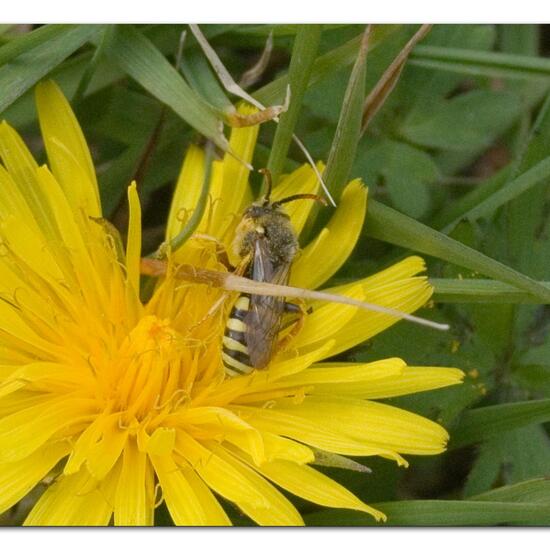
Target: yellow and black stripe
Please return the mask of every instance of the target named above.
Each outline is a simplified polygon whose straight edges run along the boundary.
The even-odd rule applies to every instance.
[[[250,304],[250,296],[245,294],[240,295],[232,309],[226,324],[223,340],[222,351],[222,360],[224,364],[226,375],[231,377],[250,373],[253,369],[247,347],[246,338],[247,326],[244,321],[245,317],[249,310]]]

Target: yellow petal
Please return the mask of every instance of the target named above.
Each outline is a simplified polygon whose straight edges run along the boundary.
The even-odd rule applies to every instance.
[[[176,525],[187,526],[201,526],[208,525],[208,517],[197,494],[181,471],[184,466],[178,466],[170,456],[150,455],[151,462],[152,462],[160,484],[162,488],[163,496],[171,516]]]
[[[17,389],[24,386],[31,388],[36,391],[53,392],[64,392],[81,388],[88,383],[93,383],[93,378],[89,372],[78,366],[66,365],[59,363],[38,362],[36,363],[29,363],[15,370],[11,375],[7,377],[4,383],[0,385],[0,395],[4,394],[5,384],[18,383]]]
[[[106,426],[112,420],[108,414],[104,413],[95,418],[84,430],[78,437],[74,445],[63,471],[66,476],[77,473],[80,470],[81,466],[88,457],[94,446],[101,437]]]
[[[126,444],[128,436],[128,430],[119,425],[119,416],[115,415],[111,415],[108,419],[103,427],[102,439],[94,445],[89,451],[87,457],[87,466],[92,475],[97,479],[103,479],[113,467],[120,456]]]
[[[303,521],[300,515],[293,505],[282,494],[263,478],[255,473],[253,469],[247,466],[233,456],[219,444],[212,443],[208,446],[213,452],[244,477],[252,485],[262,494],[263,499],[263,504],[258,503],[254,505],[247,502],[237,502],[238,506],[252,519],[261,526],[294,526],[303,525]]]
[[[16,412],[0,420],[0,461],[14,461],[23,459],[32,453],[57,432],[70,425],[80,422],[94,412],[95,401],[90,399],[74,398],[63,396]]]
[[[320,186],[317,176],[309,164],[299,168],[288,175],[281,178],[280,182],[273,190],[271,198],[275,201],[292,195],[306,193],[317,194]],[[297,234],[300,234],[315,203],[313,200],[298,200],[289,203],[284,206],[284,210],[289,215],[293,227]],[[322,173],[324,168],[322,163],[318,163],[318,169]]]
[[[326,302],[313,310],[313,312],[307,315],[303,328],[297,336],[292,342],[292,347],[306,347],[316,343],[321,342],[329,338],[340,330],[345,330],[348,324],[357,314],[357,308],[350,306],[337,303]],[[359,282],[357,284],[343,292],[340,295],[359,300],[364,300],[364,294],[363,287]]]
[[[171,453],[174,447],[175,443],[176,432],[174,428],[158,427],[147,441],[146,447],[146,451],[151,454],[160,455],[166,455]]]
[[[274,410],[284,412],[304,421],[317,422],[328,429],[341,433],[345,436],[366,444],[391,449],[398,453],[415,454],[435,454],[443,452],[449,436],[444,428],[434,422],[413,413],[381,403],[349,398],[311,395],[306,397],[298,406],[288,399],[278,400]]]
[[[306,418],[305,415],[295,414],[295,411],[277,410],[270,408],[263,408],[238,405],[231,405],[231,409],[242,415],[245,420],[260,430],[287,437],[326,451],[353,456],[371,456],[378,455],[395,460],[398,464],[405,465],[406,461],[397,453],[389,448],[369,444],[358,440],[344,433],[340,428],[329,425],[321,419],[311,418]],[[296,404],[296,410],[300,411],[300,406]]]
[[[381,272],[360,281],[326,290],[332,293],[348,293],[353,290],[363,292],[363,301],[409,313],[425,304],[433,292],[433,288],[429,284],[426,277],[413,275],[426,268],[422,258],[411,257]],[[293,342],[293,346],[306,349],[311,345],[321,342],[325,338],[333,338],[337,341],[330,353],[334,355],[365,341],[399,321],[398,317],[381,313],[357,310],[346,324],[334,324],[335,331],[331,334],[330,323],[335,313],[334,304],[330,304],[314,306],[314,311],[306,320],[306,326]],[[317,333],[315,329],[317,322],[322,329]],[[353,309],[352,307],[342,306],[346,309]]]
[[[411,313],[417,310],[427,302],[433,293],[433,289],[425,277],[417,277],[406,281],[402,281],[390,284],[386,287],[365,292],[365,301],[407,313]],[[366,341],[399,321],[398,317],[381,313],[371,312],[360,310],[346,326],[331,336],[336,342],[331,352],[333,356]]]
[[[224,405],[232,401],[238,400],[239,396],[262,391],[268,391],[273,383],[279,379],[304,370],[331,352],[333,342],[329,340],[312,351],[299,355],[292,352],[284,353],[280,356],[275,358],[274,362],[266,369],[262,371],[257,370],[246,376],[235,377],[225,382],[209,394],[208,398],[211,403],[219,406]]]
[[[13,215],[18,218],[24,219],[32,228],[35,232],[39,233],[42,231],[34,215],[32,210],[27,202],[23,193],[7,170],[0,164],[0,184],[2,191],[0,195],[0,212],[3,218]],[[0,136],[5,133],[6,128],[0,125]],[[33,166],[31,170],[33,174],[37,168]],[[1,146],[3,138],[0,137],[0,146]]]
[[[101,209],[98,188],[91,156],[81,129],[68,102],[61,91],[53,81],[47,81],[38,84],[36,88],[36,101],[41,129],[48,156],[49,164],[55,177],[61,184],[74,209],[83,209],[89,216],[101,217]]]
[[[138,194],[137,193],[136,183],[133,181],[128,190],[129,216],[126,255],[126,265],[128,278],[135,292],[139,292],[140,284],[140,269],[141,247],[141,208]]]
[[[52,486],[48,488],[35,505],[25,520],[24,525],[29,526],[104,526],[108,525],[112,512],[112,507],[109,503],[103,487],[95,483],[86,471],[82,471],[70,476],[62,476]]]
[[[235,216],[240,214],[245,204],[251,200],[248,182],[249,169],[243,164],[251,162],[258,133],[258,125],[244,128],[232,128],[229,143],[234,156],[226,153],[223,160],[213,162],[209,196],[209,201],[197,232],[206,232],[214,237],[222,238],[230,233],[229,228],[235,226]],[[204,151],[200,148],[191,144],[186,154],[178,180],[172,201],[167,229],[167,236],[172,239],[187,222],[196,206],[204,180]],[[257,109],[242,104],[237,110],[242,114],[250,114]]]
[[[182,472],[191,488],[197,496],[200,502],[206,517],[206,524],[210,526],[226,526],[231,525],[231,521],[216,498],[205,483],[201,479],[191,468],[184,468]]]
[[[138,452],[136,441],[129,439],[124,449],[121,472],[118,481],[114,505],[114,525],[139,526],[146,526],[153,525],[154,515],[154,492],[153,471],[145,453]]]
[[[271,462],[267,462],[259,466],[253,466],[263,475],[284,489],[302,498],[320,505],[335,508],[344,508],[362,511],[371,515],[378,521],[387,519],[383,513],[365,504],[344,487],[327,476],[308,466],[284,460],[278,460]]]
[[[406,367],[399,376],[386,377],[375,380],[361,380],[346,382],[328,383],[316,388],[316,393],[321,393],[329,395],[338,395],[371,399],[382,399],[431,390],[461,383],[464,377],[464,373],[458,369],[441,367]],[[311,369],[307,372],[321,370],[325,369]]]
[[[264,496],[254,484],[243,474],[242,470],[229,463],[224,459],[220,457],[218,452],[213,452],[183,432],[179,430],[176,448],[180,455],[186,459],[195,471],[210,488],[225,498],[234,502],[240,506],[249,505],[253,507],[262,507],[267,505]]]
[[[0,221],[0,231],[4,245],[28,265],[28,268],[39,274],[53,285],[59,280],[63,280],[64,275],[59,266],[49,247],[45,246],[43,235],[32,230],[25,220],[10,216]]]
[[[275,459],[287,460],[301,464],[312,462],[316,459],[313,452],[310,448],[295,441],[266,432],[262,432],[267,460],[277,460]]]
[[[214,201],[219,200],[215,203],[211,227],[216,228],[217,234],[224,236],[228,233],[230,227],[235,227],[235,215],[240,215],[242,210],[250,200],[250,194],[248,182],[249,170],[243,163],[251,163],[259,129],[259,125],[232,129],[229,142],[230,148],[235,156],[225,153],[223,161],[223,187],[220,194],[212,197]],[[237,111],[242,114],[250,114],[258,110],[245,104],[240,104]]]
[[[37,225],[48,239],[56,237],[56,231],[53,226],[51,213],[48,209],[47,197],[39,185],[36,176],[38,166],[31,154],[16,131],[4,121],[0,123],[0,156],[4,165],[27,205],[31,211]]]
[[[60,442],[41,448],[20,461],[8,463],[0,463],[0,487],[2,487],[0,494],[0,514],[15,504],[27,494],[37,483],[41,481],[58,462],[64,456],[70,451],[70,445],[66,442]]]
[[[305,247],[293,263],[290,285],[305,288],[317,288],[334,275],[347,259],[355,246],[362,228],[366,212],[367,190],[359,180],[354,180],[345,187],[339,206],[327,225],[313,241]]]
[[[169,240],[175,237],[190,218],[199,198],[204,179],[204,150],[192,143],[187,150],[174,192],[170,209],[166,232],[166,236]]]
[[[307,388],[306,393],[318,393],[334,395],[350,395],[356,387],[360,387],[362,391],[367,391],[371,388],[376,388],[380,381],[391,382],[399,378],[406,367],[404,361],[398,358],[392,358],[369,363],[358,364],[338,363],[323,363],[298,373],[285,377],[266,385],[262,388],[258,388],[257,393],[246,393],[233,401],[240,404],[260,402],[260,397],[268,396],[270,391],[275,397],[277,391],[286,389],[289,396],[297,388]],[[284,396],[283,392],[280,396]]]

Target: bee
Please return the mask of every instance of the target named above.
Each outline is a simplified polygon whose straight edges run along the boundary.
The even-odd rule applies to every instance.
[[[311,199],[326,204],[323,198],[313,194],[297,194],[275,201],[270,200],[272,184],[268,170],[263,170],[267,186],[265,195],[246,209],[241,220],[236,229],[233,247],[235,254],[241,258],[245,277],[254,281],[287,286],[289,280],[291,265],[299,249],[298,238],[282,205],[296,200]],[[285,301],[285,297],[240,293],[228,317],[225,328],[222,347],[222,359],[225,369],[226,375],[231,377],[250,373],[253,369],[265,369],[275,353],[284,313],[295,313],[303,317],[304,313],[300,307],[295,304]]]

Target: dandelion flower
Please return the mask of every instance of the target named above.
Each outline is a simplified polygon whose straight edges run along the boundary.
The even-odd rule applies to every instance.
[[[457,384],[463,373],[449,368],[409,367],[396,358],[361,364],[334,363],[327,360],[389,327],[396,319],[335,304],[313,304],[314,310],[288,348],[275,356],[267,369],[231,379],[225,377],[220,355],[226,307],[214,308],[224,291],[175,279],[170,269],[146,304],[139,299],[141,242],[140,207],[135,185],[128,187],[130,214],[126,252],[122,254],[102,218],[95,172],[84,137],[66,99],[52,81],[39,85],[36,92],[40,124],[49,164],[39,167],[16,132],[5,121],[0,127],[0,394],[0,513],[17,503],[46,477],[54,478],[27,515],[25,525],[153,525],[155,508],[163,501],[176,525],[227,525],[231,522],[218,496],[261,525],[300,525],[304,520],[279,488],[323,506],[360,510],[381,520],[384,516],[312,466],[318,450],[345,456],[383,456],[405,465],[402,454],[433,454],[443,452],[448,434],[436,422],[373,400]],[[170,265],[182,262],[212,269],[225,269],[216,256],[219,246],[227,246],[242,208],[251,200],[247,168],[229,156],[214,163],[210,202],[195,236],[169,258]],[[355,244],[366,210],[366,191],[357,180],[348,185],[328,226],[305,248],[293,267],[291,284],[311,288],[320,286],[340,268]],[[411,257],[373,276],[330,290],[411,313],[424,304],[431,295],[421,258]],[[168,223],[168,238],[177,232],[195,206],[203,178],[203,151],[193,146],[186,155]],[[312,168],[305,166],[285,177],[274,191],[275,197],[318,190]],[[256,128],[233,130],[230,143],[237,156],[250,161],[255,144]],[[305,224],[311,204],[302,200],[286,208],[298,233]]]

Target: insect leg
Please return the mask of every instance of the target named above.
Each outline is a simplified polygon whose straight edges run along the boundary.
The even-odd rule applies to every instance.
[[[282,329],[291,327],[288,333],[277,342],[277,351],[284,350],[297,335],[301,330],[305,321],[307,314],[311,313],[311,308],[307,309],[303,306],[288,302],[284,302],[284,312],[298,315],[298,317],[294,319]]]

